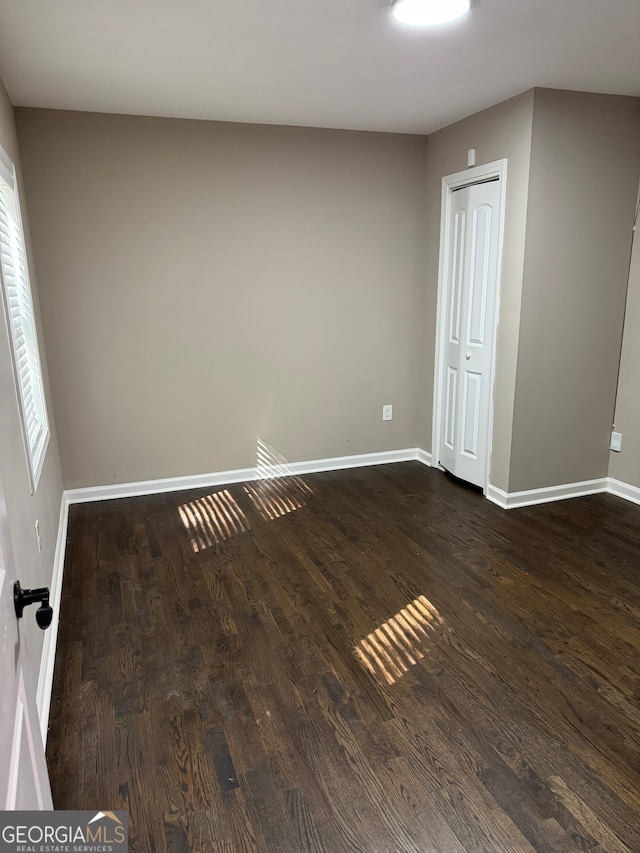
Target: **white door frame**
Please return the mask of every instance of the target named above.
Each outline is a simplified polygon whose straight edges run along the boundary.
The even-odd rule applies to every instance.
[[[442,469],[439,463],[439,450],[441,442],[441,424],[444,390],[443,374],[445,337],[445,316],[447,301],[447,285],[449,274],[449,261],[450,237],[448,225],[451,205],[451,195],[453,190],[484,180],[497,177],[500,182],[500,204],[498,224],[498,257],[497,261],[495,311],[493,326],[491,362],[488,386],[490,390],[487,458],[487,470],[483,491],[486,495],[489,482],[493,429],[493,404],[498,320],[499,316],[505,213],[507,162],[505,158],[443,177],[442,182],[438,287],[435,350],[432,435],[432,453],[433,465]]]

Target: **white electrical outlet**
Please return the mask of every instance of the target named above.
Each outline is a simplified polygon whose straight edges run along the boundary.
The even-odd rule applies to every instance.
[[[42,552],[42,542],[39,525],[39,520],[35,520],[35,530],[38,552],[40,555]]]
[[[392,419],[392,405],[383,405],[383,421],[393,420]]]
[[[618,432],[612,431],[611,436],[610,449],[613,451],[620,452],[622,447],[622,442],[623,434]]]

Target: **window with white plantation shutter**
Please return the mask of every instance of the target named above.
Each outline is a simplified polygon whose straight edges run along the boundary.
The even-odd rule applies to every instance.
[[[4,151],[0,148],[0,277],[2,284],[3,300],[13,359],[13,363],[32,492],[35,492],[43,464],[49,437],[49,429],[26,254],[14,166]]]

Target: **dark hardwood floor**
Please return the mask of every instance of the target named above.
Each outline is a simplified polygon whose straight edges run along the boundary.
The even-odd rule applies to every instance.
[[[640,508],[609,495],[594,496],[508,512],[417,462],[73,506],[71,510],[48,752],[56,808],[129,809],[131,851],[281,851],[466,853],[470,851],[632,853],[640,852]]]

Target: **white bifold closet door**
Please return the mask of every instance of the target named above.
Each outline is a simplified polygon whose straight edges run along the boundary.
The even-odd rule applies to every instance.
[[[492,180],[452,191],[450,214],[446,226],[449,230],[448,274],[446,281],[445,341],[442,383],[443,388],[439,462],[447,470],[459,478],[484,488],[486,484],[489,449],[489,419],[492,389],[489,384],[493,351],[499,239],[500,181]]]

